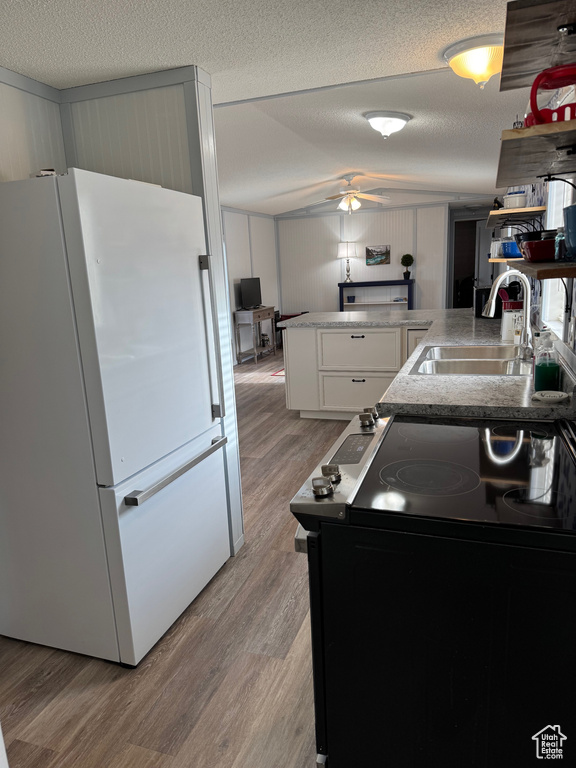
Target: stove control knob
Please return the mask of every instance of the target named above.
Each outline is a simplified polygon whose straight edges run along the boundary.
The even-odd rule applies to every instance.
[[[325,477],[316,477],[312,479],[312,490],[314,495],[318,497],[322,497],[331,495],[335,491],[329,478]]]
[[[327,478],[333,483],[340,482],[341,478],[341,474],[339,466],[336,464],[325,464],[321,466],[322,475]]]
[[[378,419],[378,412],[376,408],[377,407],[371,407],[367,408],[364,408],[363,411],[364,413],[368,413],[372,415],[374,421],[376,422]]]
[[[374,426],[374,419],[371,413],[359,413],[360,426],[363,427],[370,428]]]

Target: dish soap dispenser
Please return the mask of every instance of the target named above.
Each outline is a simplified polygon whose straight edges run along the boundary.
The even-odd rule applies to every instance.
[[[551,338],[548,336],[542,340],[535,362],[534,371],[534,387],[535,391],[558,391],[560,387],[560,368],[553,345]]]

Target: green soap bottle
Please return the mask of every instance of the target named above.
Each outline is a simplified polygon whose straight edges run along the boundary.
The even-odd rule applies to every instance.
[[[553,346],[552,340],[548,337],[543,340],[535,361],[534,372],[534,387],[535,391],[558,391],[560,388],[560,367]]]

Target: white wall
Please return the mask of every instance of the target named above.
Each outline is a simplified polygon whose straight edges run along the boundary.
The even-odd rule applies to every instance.
[[[417,223],[416,242],[413,254],[415,258],[413,273],[415,280],[415,308],[424,309],[437,309],[446,307],[446,287],[448,251],[448,206],[441,206],[417,209]]]
[[[66,171],[66,164],[58,103],[54,102],[0,82],[0,181],[8,181],[24,179],[41,168],[53,168],[60,173]]]
[[[261,281],[262,303],[267,306],[274,306],[277,310],[279,306],[278,275],[276,247],[275,226],[273,218],[249,215],[250,242],[252,265],[252,276],[259,277]]]
[[[277,219],[278,233],[278,245],[282,293],[281,300],[283,313],[288,314],[306,311],[338,311],[338,292],[337,283],[342,280],[341,273],[342,262],[336,259],[337,245],[340,240],[340,216],[336,214],[311,218]]]
[[[357,281],[402,280],[404,269],[399,262],[403,253],[411,253],[416,261],[411,269],[415,284],[414,308],[443,308],[445,304],[448,205],[391,209],[341,215],[334,213],[306,218],[277,219],[282,295],[282,311],[287,314],[303,311],[338,311],[338,283],[344,280],[345,260],[337,260],[337,246],[340,241],[357,242],[362,257],[350,262],[352,280]],[[365,247],[389,245],[391,250],[391,264],[366,266]]]
[[[259,277],[261,281],[262,304],[279,309],[277,260],[276,249],[275,225],[272,217],[253,215],[244,212],[224,210],[222,214],[225,247],[232,313],[241,306],[239,289],[241,278]],[[249,327],[242,327],[240,338],[242,351],[253,347]],[[272,327],[269,323],[267,329],[263,327],[264,332],[272,333]]]
[[[76,152],[76,163],[79,167],[105,174],[159,184],[164,187],[187,193],[192,193],[192,185],[183,85],[174,85],[126,94],[90,99],[70,104]]]

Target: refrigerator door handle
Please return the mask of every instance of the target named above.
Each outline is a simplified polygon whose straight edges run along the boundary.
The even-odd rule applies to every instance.
[[[218,319],[215,301],[213,293],[214,292],[211,275],[210,255],[206,254],[199,255],[199,268],[201,272],[202,286],[206,311],[209,316],[208,318],[212,337],[208,344],[208,350],[210,370],[212,375],[216,377],[217,385],[218,397],[219,403],[212,403],[212,419],[223,418],[225,415],[224,401],[225,403],[223,376],[220,364],[221,354],[218,327]],[[208,285],[206,290],[203,277],[204,273],[207,275]]]
[[[211,446],[204,451],[145,491],[135,490],[123,498],[125,506],[138,506],[142,504],[147,500],[157,493],[222,447],[227,443],[227,437],[215,438]]]

